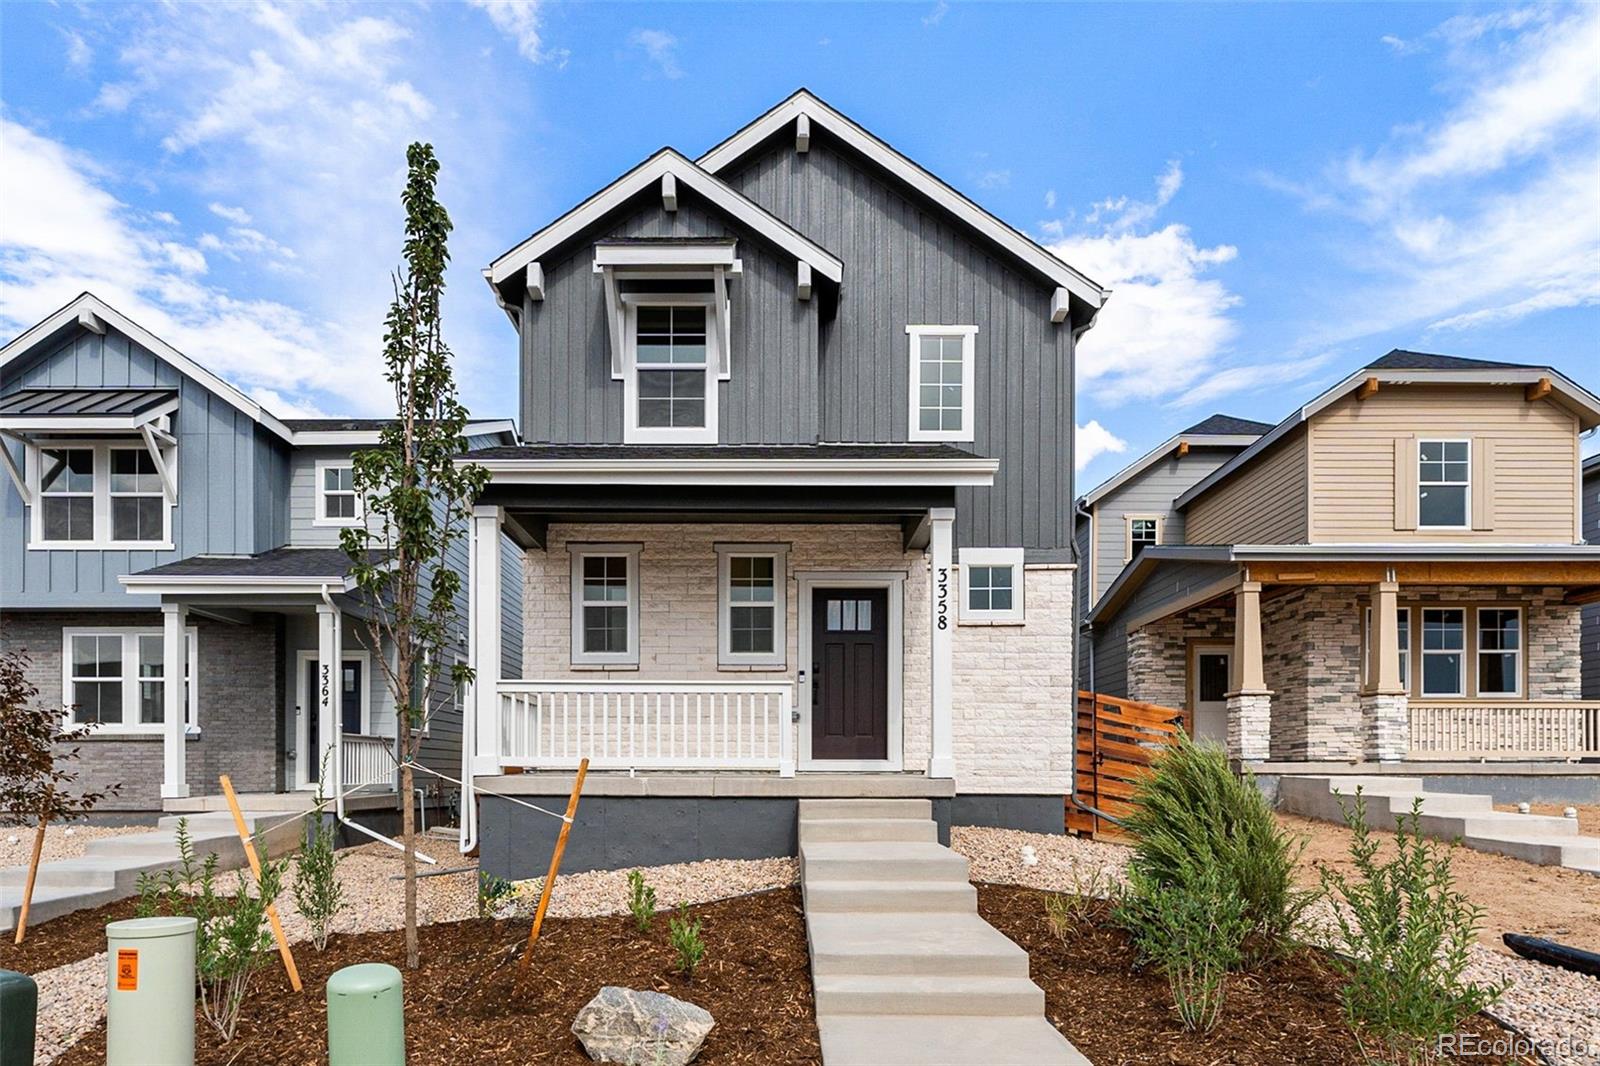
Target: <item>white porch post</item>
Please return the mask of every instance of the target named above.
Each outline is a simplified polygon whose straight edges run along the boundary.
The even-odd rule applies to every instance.
[[[929,510],[931,566],[930,628],[931,638],[931,752],[927,775],[938,778],[954,778],[953,744],[952,643],[955,609],[952,599],[956,585],[952,565],[953,524],[955,515],[954,508],[933,508]]]
[[[499,774],[499,700],[498,683],[502,674],[501,656],[500,545],[502,509],[495,506],[474,506],[471,524],[469,550],[469,655],[475,678],[472,688],[472,774]]]
[[[1372,613],[1369,637],[1371,643],[1369,688],[1361,695],[1361,707],[1364,730],[1363,756],[1369,760],[1383,762],[1399,762],[1406,755],[1409,744],[1409,715],[1406,691],[1401,682],[1399,664],[1399,633],[1398,582],[1392,580],[1394,572],[1391,568],[1387,579],[1374,584],[1371,595]]]
[[[161,788],[161,798],[183,798],[190,795],[186,780],[186,753],[185,742],[187,705],[184,680],[188,652],[186,626],[187,608],[179,604],[163,604],[163,780]],[[190,683],[199,684],[196,676]]]
[[[336,796],[343,791],[339,736],[342,725],[342,716],[340,707],[342,659],[341,613],[337,607],[324,603],[317,605],[318,631],[318,657],[316,711],[319,717],[318,732],[322,750],[312,753],[321,774],[322,789],[325,795]]]

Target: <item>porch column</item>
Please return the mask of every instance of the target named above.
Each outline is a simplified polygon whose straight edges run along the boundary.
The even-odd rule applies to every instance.
[[[952,730],[953,722],[952,679],[952,637],[954,621],[952,558],[953,526],[955,512],[953,508],[930,508],[931,595],[930,599],[931,667],[930,685],[931,697],[931,752],[927,775],[937,778],[954,778]]]
[[[1271,693],[1265,686],[1260,607],[1261,582],[1249,580],[1247,572],[1236,591],[1234,648],[1230,660],[1231,686],[1226,696],[1227,716],[1227,748],[1230,758],[1242,761],[1263,761],[1269,756]]]
[[[470,731],[471,773],[475,775],[500,773],[498,746],[499,728],[499,705],[498,682],[502,676],[501,655],[501,583],[500,544],[502,509],[495,506],[474,506],[471,524],[469,550],[469,660],[475,676],[471,691],[471,722],[462,724]]]
[[[342,792],[342,768],[340,756],[339,732],[342,724],[339,701],[342,690],[342,638],[340,609],[329,604],[321,603],[317,605],[318,635],[318,664],[315,707],[319,717],[318,734],[321,741],[321,750],[311,753],[316,762],[322,789],[325,795],[332,797]]]
[[[183,798],[190,795],[186,780],[186,718],[187,704],[184,680],[188,649],[186,632],[187,608],[179,604],[163,604],[163,780],[161,788],[161,798]],[[198,684],[198,676],[191,683]]]
[[[1385,579],[1373,585],[1371,594],[1372,616],[1369,632],[1371,672],[1368,689],[1362,693],[1363,756],[1370,761],[1397,762],[1404,758],[1408,745],[1408,702],[1405,688],[1401,681],[1399,663],[1398,582]]]

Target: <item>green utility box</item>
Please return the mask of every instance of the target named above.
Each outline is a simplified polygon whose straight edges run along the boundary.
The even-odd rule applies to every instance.
[[[326,988],[330,1066],[405,1066],[402,974],[389,964],[370,963],[344,967],[329,978]]]
[[[156,917],[112,922],[107,925],[107,1002],[106,1025],[107,1066],[146,1066],[155,1062],[167,1066],[193,1066],[195,1045],[196,955],[197,919],[190,917]]]
[[[32,1066],[34,1054],[38,991],[35,980],[28,975],[0,969],[0,1066]]]

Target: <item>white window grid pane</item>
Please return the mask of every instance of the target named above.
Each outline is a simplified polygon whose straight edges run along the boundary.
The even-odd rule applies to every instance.
[[[920,337],[918,395],[920,429],[958,431],[962,429],[965,383],[964,379],[963,336],[925,334]]]
[[[729,598],[732,603],[772,603],[775,599],[775,560],[773,556],[731,556],[729,562]]]
[[[637,369],[638,421],[641,428],[705,428],[707,391],[710,375],[701,359],[701,369],[684,369],[675,366],[671,369],[641,368]]]
[[[1460,608],[1434,609],[1423,610],[1422,685],[1424,695],[1456,696],[1464,694],[1465,644],[1465,610]]]

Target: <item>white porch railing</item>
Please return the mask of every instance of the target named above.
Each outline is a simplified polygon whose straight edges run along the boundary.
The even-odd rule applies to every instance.
[[[368,786],[367,791],[393,790],[395,786],[396,765],[393,753],[395,742],[393,738],[371,735],[344,733],[341,737],[342,754],[341,765],[341,779],[343,788],[347,790],[361,785]]]
[[[1484,760],[1575,759],[1600,756],[1600,701],[1507,701],[1503,702],[1414,702],[1409,705],[1409,758],[1420,760]]]
[[[785,775],[793,773],[791,709],[793,704],[792,685],[786,682],[756,682],[504,681],[499,684],[501,733],[499,750],[501,765],[543,769],[574,768],[584,756],[595,769],[728,769],[773,770]]]

